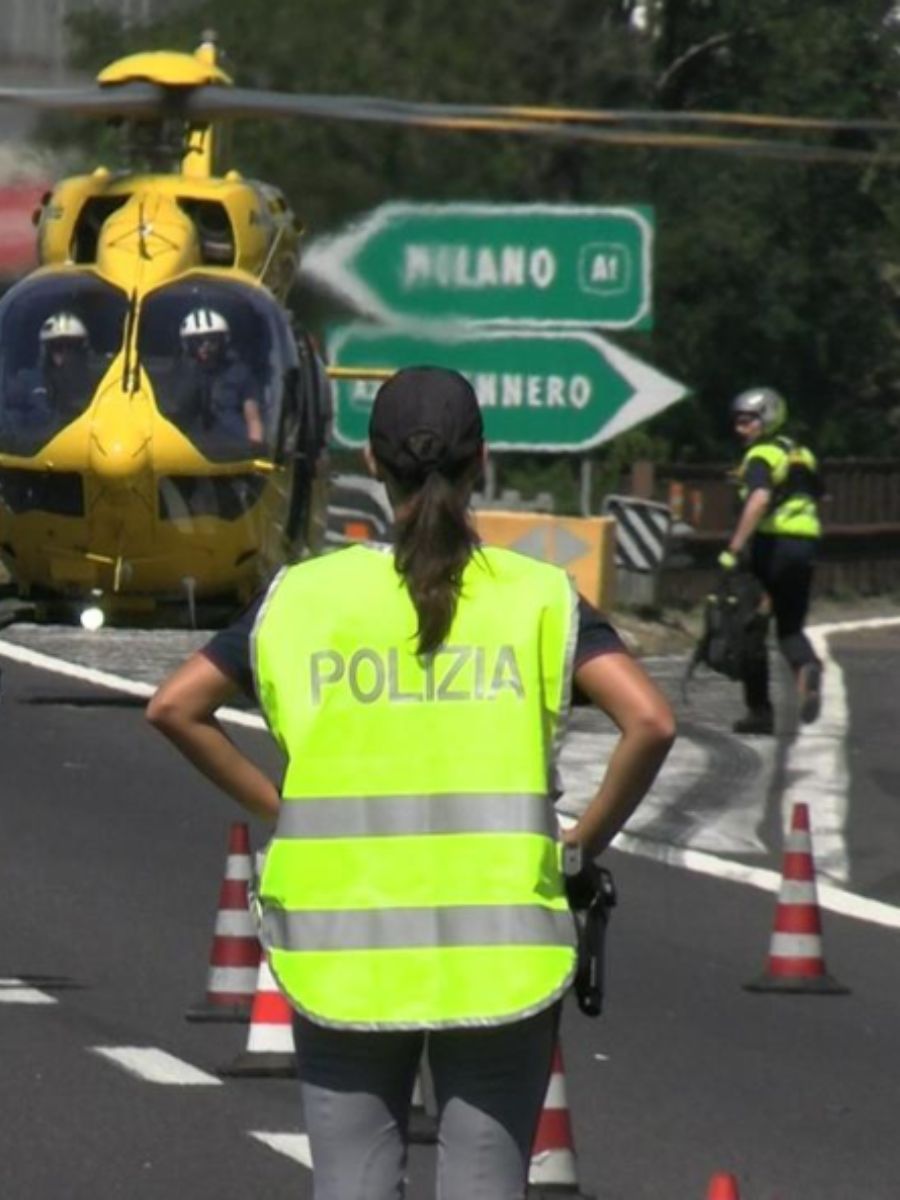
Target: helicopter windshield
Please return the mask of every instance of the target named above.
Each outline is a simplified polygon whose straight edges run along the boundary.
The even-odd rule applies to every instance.
[[[289,335],[285,316],[266,292],[240,283],[196,277],[160,288],[145,299],[139,316],[138,357],[152,384],[158,408],[212,462],[226,462],[261,456],[274,456],[286,384],[296,368],[296,350]]]
[[[22,280],[0,300],[0,452],[26,456],[33,455],[62,429],[86,410],[106,369],[120,348],[128,303],[125,294],[89,273],[69,273]]]

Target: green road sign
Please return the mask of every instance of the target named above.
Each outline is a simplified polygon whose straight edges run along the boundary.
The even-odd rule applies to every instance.
[[[453,368],[466,375],[475,389],[482,408],[489,445],[498,450],[585,451],[648,419],[684,396],[688,389],[630,355],[597,334],[584,331],[458,331],[442,341],[416,331],[387,331],[374,326],[356,324],[333,329],[327,340],[328,360],[341,368],[397,368],[425,363]],[[335,382],[335,438],[342,446],[359,447],[366,441],[369,412],[379,382],[343,380]]]
[[[649,207],[612,207],[468,204],[422,205],[399,203],[381,206],[348,231],[312,243],[301,260],[301,274],[347,298],[359,311],[389,322],[448,321],[467,323],[549,325],[559,327],[650,328],[653,213]]]

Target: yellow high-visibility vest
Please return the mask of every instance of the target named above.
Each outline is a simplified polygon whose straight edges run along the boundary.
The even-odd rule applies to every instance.
[[[271,587],[252,635],[254,671],[263,712],[287,759],[280,815],[261,878],[262,938],[274,976],[294,1006],[321,1025],[360,1029],[402,1029],[497,1025],[520,1019],[552,1004],[571,983],[575,965],[574,923],[565,898],[554,809],[554,762],[569,701],[576,622],[576,596],[564,571],[506,550],[479,549],[466,567],[457,611],[445,644],[424,659],[416,655],[417,615],[390,553],[357,546],[285,569]]]
[[[746,500],[749,490],[745,481],[747,469],[755,461],[762,461],[769,467],[772,478],[772,499],[769,509],[758,526],[758,532],[783,536],[818,538],[821,534],[821,525],[817,509],[818,481],[818,463],[810,450],[783,436],[777,436],[751,445],[744,456],[738,471],[739,494],[742,501]]]

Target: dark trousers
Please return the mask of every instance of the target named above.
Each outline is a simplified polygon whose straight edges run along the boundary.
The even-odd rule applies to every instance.
[[[751,545],[750,568],[769,596],[779,649],[795,676],[804,665],[818,661],[812,646],[804,631],[809,606],[817,539],[756,534]],[[771,708],[768,661],[764,638],[755,652],[749,655],[745,663],[742,679],[747,707],[752,710]]]

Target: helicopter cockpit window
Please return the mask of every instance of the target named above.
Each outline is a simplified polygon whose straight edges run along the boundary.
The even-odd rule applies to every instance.
[[[108,366],[121,347],[128,300],[122,292],[89,274],[68,273],[24,280],[9,291],[0,302],[0,452],[30,457],[87,409]]]
[[[285,335],[285,318],[269,294],[239,283],[211,280],[204,277],[165,286],[146,298],[139,317],[138,344],[139,359],[150,380],[158,408],[210,460],[220,462],[274,455],[285,379],[291,364],[291,346]]]

